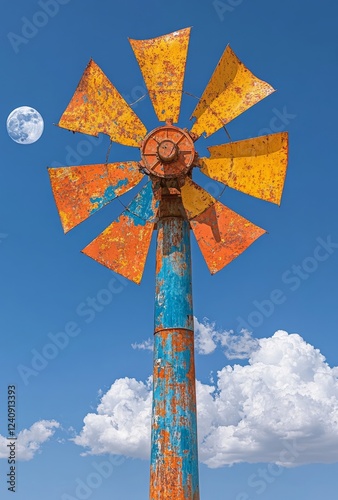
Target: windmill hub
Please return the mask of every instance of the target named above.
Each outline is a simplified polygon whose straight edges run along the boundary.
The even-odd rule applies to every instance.
[[[151,174],[161,178],[167,178],[167,179],[180,177],[187,174],[192,167],[196,155],[193,140],[188,131],[179,128],[170,124],[166,124],[151,131],[144,140],[141,147],[142,166]]]

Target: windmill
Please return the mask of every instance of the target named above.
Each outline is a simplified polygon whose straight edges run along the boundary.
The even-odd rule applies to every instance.
[[[69,130],[96,136],[100,133],[107,134],[114,143],[140,148],[140,160],[49,169],[51,185],[63,228],[66,233],[111,201],[133,188],[146,176],[148,181],[117,219],[82,250],[86,255],[138,284],[141,280],[153,231],[157,229],[152,430],[150,478],[150,500],[199,500],[192,291],[191,273],[190,230],[193,232],[210,272],[215,274],[251,245],[265,231],[218,201],[193,181],[193,169],[198,168],[207,176],[237,190],[260,199],[279,204],[286,174],[288,141],[287,133],[280,133],[209,147],[210,156],[199,158],[194,144],[202,135],[209,136],[274,91],[271,86],[254,76],[237,57],[229,46],[225,50],[192,115],[195,121],[190,131],[175,126],[179,117],[190,32],[189,28],[148,40],[129,40],[140,68],[155,112],[162,125],[149,132],[141,121],[94,61],[90,60],[77,88],[58,125]]]

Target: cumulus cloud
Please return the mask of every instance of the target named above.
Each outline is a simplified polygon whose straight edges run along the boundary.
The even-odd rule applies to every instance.
[[[278,331],[273,337],[259,340],[259,349],[251,354],[249,365],[244,366],[224,367],[218,374],[217,388],[204,398],[204,404],[207,408],[214,407],[216,413],[209,412],[201,422],[202,439],[200,456],[203,462],[212,467],[244,461],[251,462],[273,462],[286,466],[319,462],[326,463],[338,461],[338,368],[330,368],[319,351],[304,341],[299,335]]]
[[[195,348],[198,354],[206,355],[214,352],[217,347],[217,332],[215,329],[215,323],[210,323],[205,317],[203,322],[199,322],[195,316],[194,318],[195,342]]]
[[[84,426],[80,434],[73,439],[75,443],[88,449],[87,453],[94,454],[108,453],[139,458],[144,458],[149,455],[150,445],[151,407],[152,396],[151,389],[152,380],[150,377],[146,383],[128,377],[116,380],[106,394],[102,397],[96,413],[90,413],[84,419]]]
[[[252,337],[252,333],[244,329],[238,334],[234,333],[234,331],[218,330],[214,322],[210,322],[206,317],[200,323],[196,317],[194,318],[195,336],[195,346],[198,354],[206,355],[212,353],[217,347],[221,347],[225,355],[229,359],[248,359],[252,352],[259,348],[258,340]]]
[[[197,383],[198,424],[199,428],[199,459],[212,468],[242,462],[272,462],[285,466],[315,463],[330,463],[338,461],[338,367],[330,368],[319,350],[304,341],[299,335],[278,331],[272,337],[258,340],[258,348],[251,353],[248,363],[244,366],[226,366],[217,373],[217,380],[212,384]],[[109,453],[148,459],[150,444],[151,407],[151,378],[146,383],[126,377],[115,381],[101,400],[96,412],[85,416],[83,429],[74,440],[76,444],[85,447],[89,454]]]
[[[18,434],[16,442],[16,456],[18,460],[27,461],[32,459],[35,455],[37,453],[41,452],[41,446],[52,437],[58,427],[59,428],[60,424],[54,420],[42,420],[35,423],[28,429],[23,430]],[[9,448],[7,446],[9,442],[7,438],[0,435],[0,458],[8,458],[8,452]]]

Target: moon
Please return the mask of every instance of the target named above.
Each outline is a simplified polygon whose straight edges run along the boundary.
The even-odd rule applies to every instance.
[[[27,106],[22,106],[13,110],[9,115],[7,119],[7,132],[12,140],[20,144],[31,144],[37,141],[42,135],[44,127],[44,122],[42,117],[38,111],[31,107]]]

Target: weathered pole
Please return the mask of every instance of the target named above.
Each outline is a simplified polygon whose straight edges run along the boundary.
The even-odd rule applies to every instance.
[[[181,203],[180,197],[176,195],[169,195],[161,199],[157,227],[156,272],[153,395],[150,486],[150,500],[199,500],[198,465],[196,407],[194,345],[190,235],[190,227]]]

